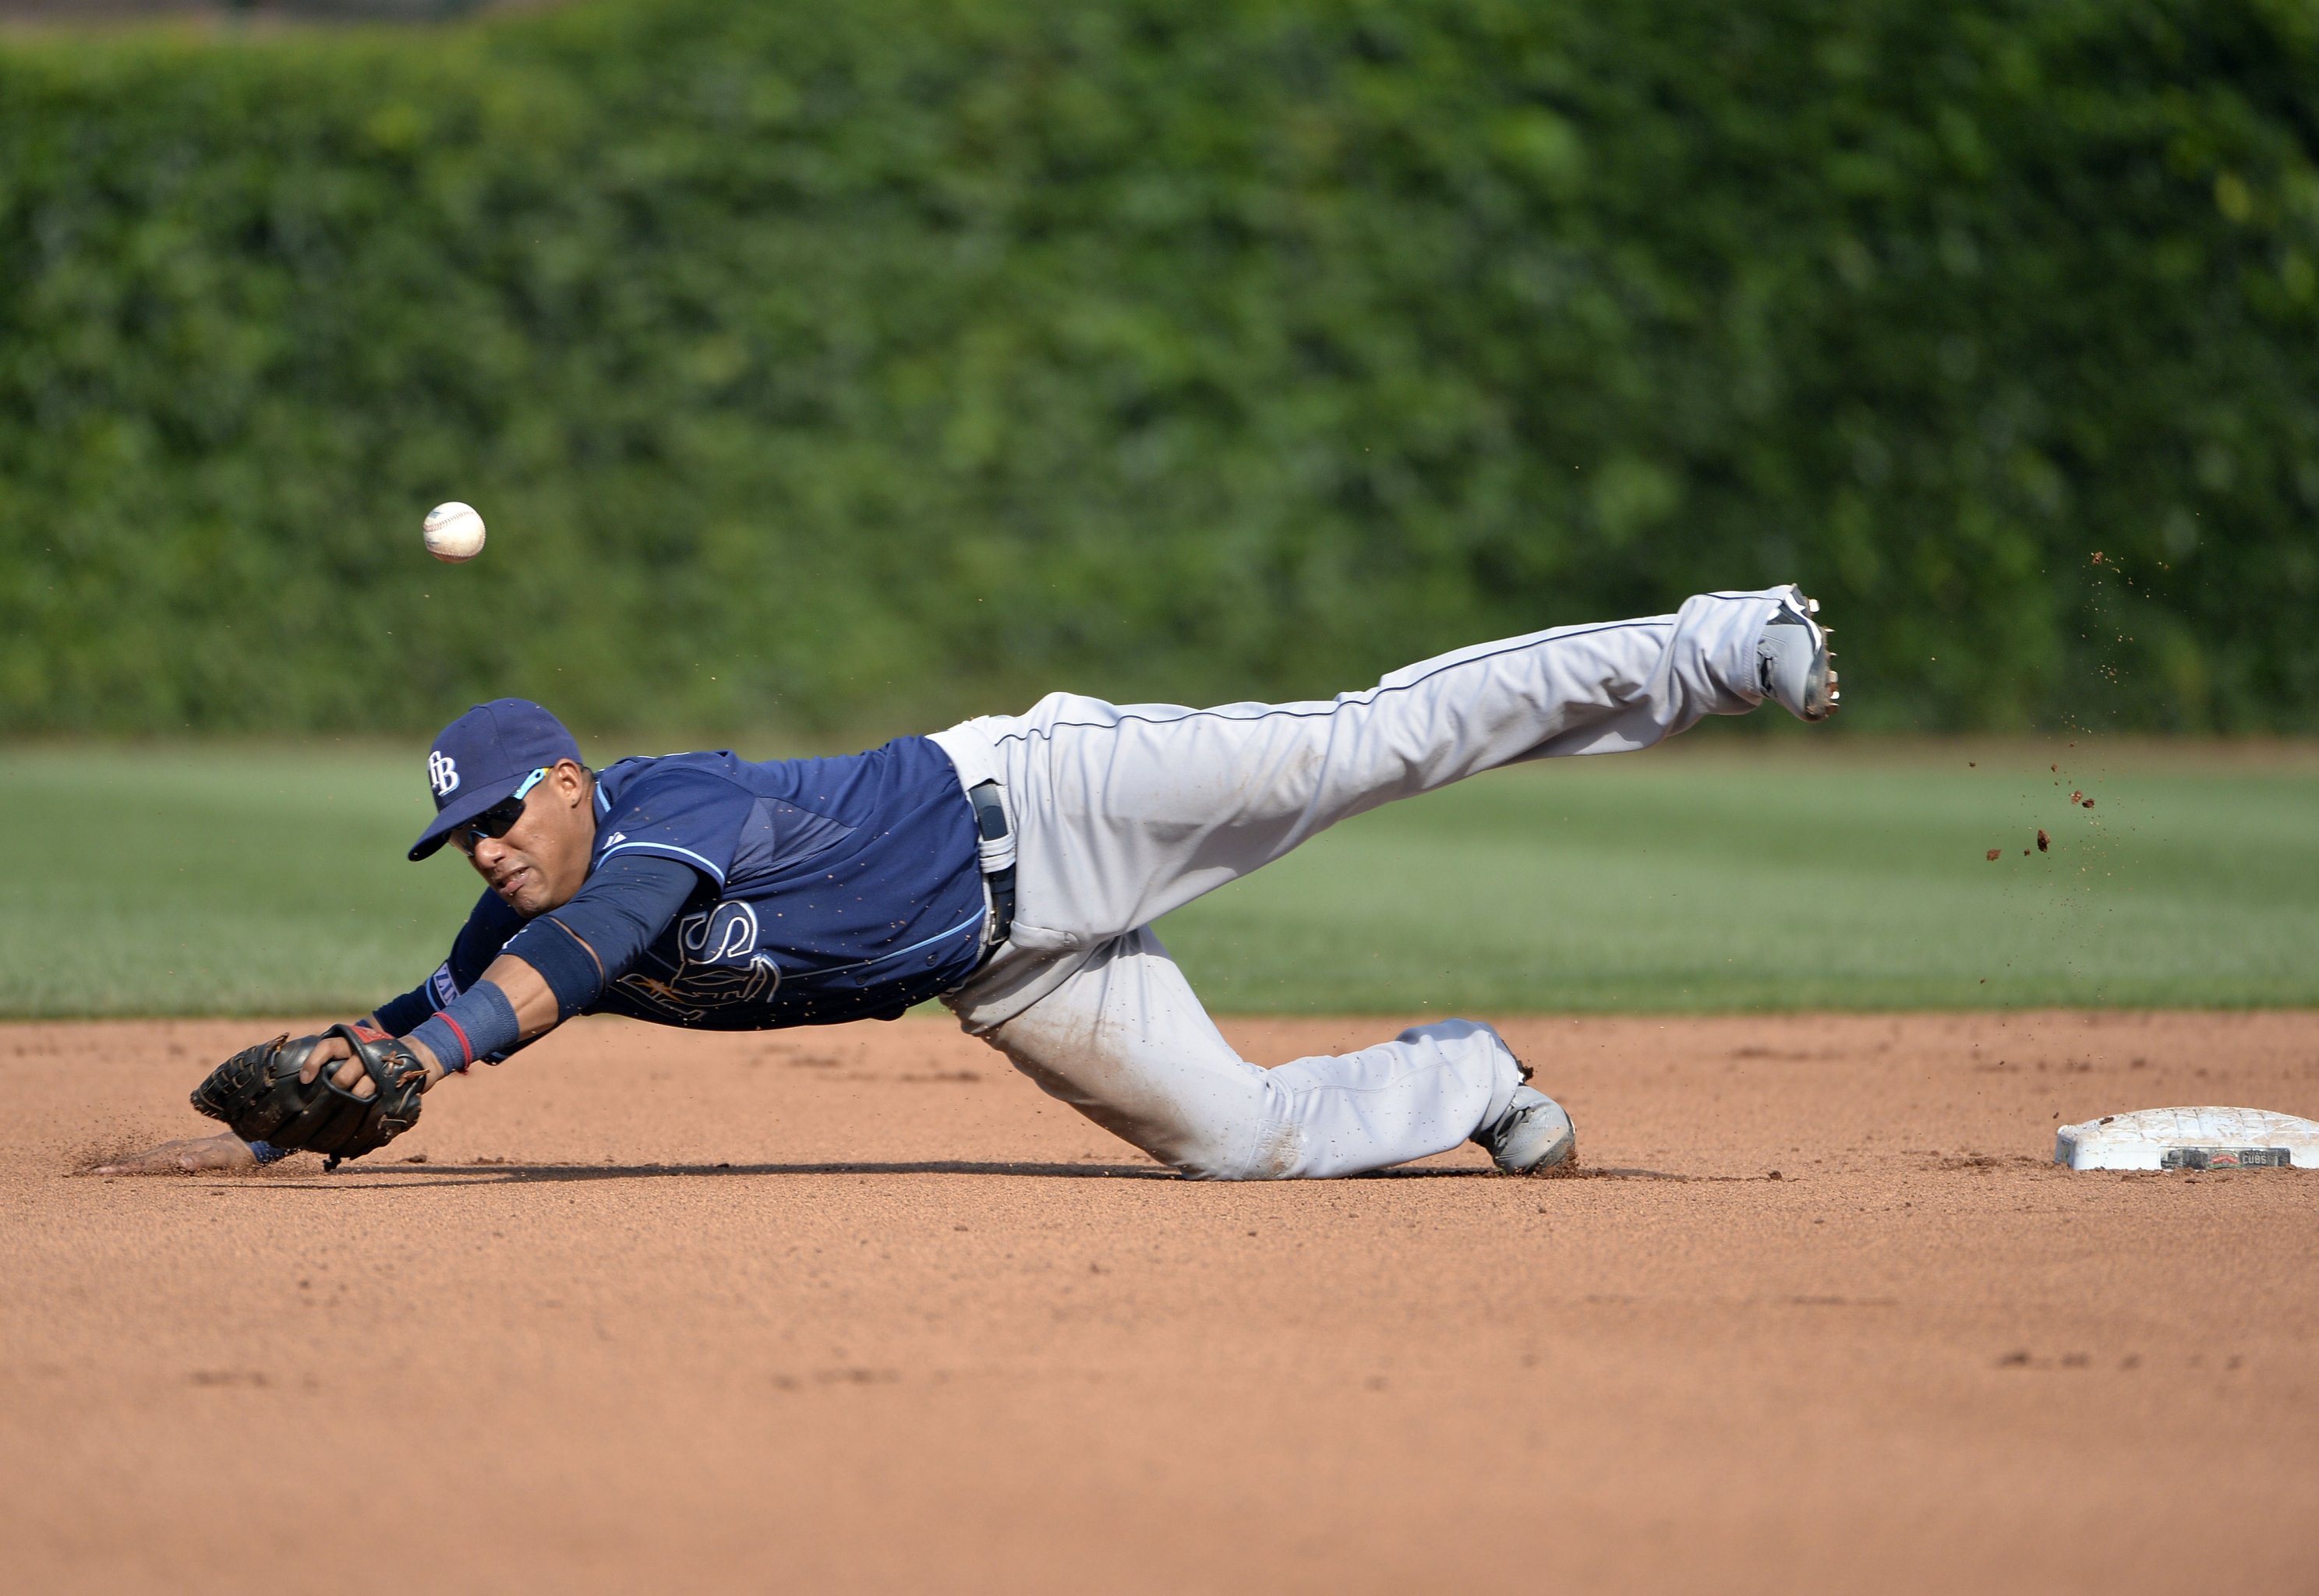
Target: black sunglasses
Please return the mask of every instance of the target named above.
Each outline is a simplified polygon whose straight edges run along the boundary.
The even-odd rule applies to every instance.
[[[449,831],[447,839],[464,853],[471,855],[481,840],[503,838],[522,816],[528,794],[547,775],[546,769],[536,770],[508,797]]]

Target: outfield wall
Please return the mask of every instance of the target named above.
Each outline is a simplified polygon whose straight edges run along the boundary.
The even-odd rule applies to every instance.
[[[934,721],[1064,683],[1123,698],[1319,694],[1472,637],[1666,604],[1691,589],[1804,577],[1840,617],[1857,726],[2319,728],[2319,663],[2307,620],[2319,577],[2319,16],[2257,0],[1641,4],[1142,0],[1114,5],[944,0],[610,0],[444,30],[22,36],[0,44],[0,731],[426,727],[486,693],[529,692],[589,725],[852,728]],[[455,496],[485,509],[492,547],[459,571],[419,556],[420,513]]]

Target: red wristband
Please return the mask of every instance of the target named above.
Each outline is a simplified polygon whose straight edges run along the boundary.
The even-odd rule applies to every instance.
[[[434,1017],[442,1021],[457,1037],[464,1055],[456,1069],[463,1070],[473,1063],[474,1055],[472,1044],[463,1027],[445,1011],[438,1011]]]

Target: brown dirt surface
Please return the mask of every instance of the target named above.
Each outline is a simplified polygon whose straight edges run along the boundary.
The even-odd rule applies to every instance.
[[[1584,1178],[1506,1180],[1469,1147],[1400,1175],[1333,1183],[1202,1186],[1156,1170],[939,1021],[721,1038],[585,1021],[504,1068],[432,1093],[420,1126],[379,1156],[326,1177],[307,1156],[254,1177],[86,1177],[99,1156],[203,1130],[184,1096],[214,1059],[282,1026],[259,1022],[0,1026],[8,1118],[0,1131],[0,1531],[6,1590],[1241,1591],[1553,1589],[2161,1591],[2193,1580],[2306,1590],[2319,1488],[2319,1175],[2076,1175],[2050,1164],[2053,1126],[2130,1108],[2214,1102],[2319,1116],[2319,1014],[2022,1014],[1512,1021],[1502,1028],[1577,1121]],[[1270,1063],[1389,1034],[1376,1020],[1227,1023],[1248,1055]]]

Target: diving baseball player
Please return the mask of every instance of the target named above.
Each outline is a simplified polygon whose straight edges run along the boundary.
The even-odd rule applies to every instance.
[[[1155,1158],[1197,1178],[1261,1179],[1352,1176],[1477,1141],[1508,1174],[1550,1174],[1575,1162],[1575,1128],[1490,1025],[1463,1019],[1421,1025],[1359,1051],[1259,1069],[1234,1054],[1150,928],[1157,918],[1265,864],[1346,816],[1500,766],[1543,757],[1641,750],[1713,714],[1741,714],[1769,697],[1805,720],[1825,719],[1839,699],[1816,604],[1788,587],[1695,596],[1673,615],[1543,631],[1431,658],[1331,701],[1192,708],[1050,695],[1021,717],[987,717],[849,757],[749,762],[725,752],[629,758],[591,772],[564,726],[537,704],[504,699],[470,709],[437,737],[425,763],[438,814],[409,852],[418,861],[449,843],[487,884],[439,969],[357,1025],[248,1050],[205,1082],[195,1103],[244,1132],[177,1142],[106,1168],[115,1173],[243,1167],[302,1147],[350,1158],[383,1143],[417,1117],[419,1095],[446,1074],[506,1059],[574,1014],[609,1013],[695,1029],[760,1029],[890,1017],[935,997],[1042,1088]]]

